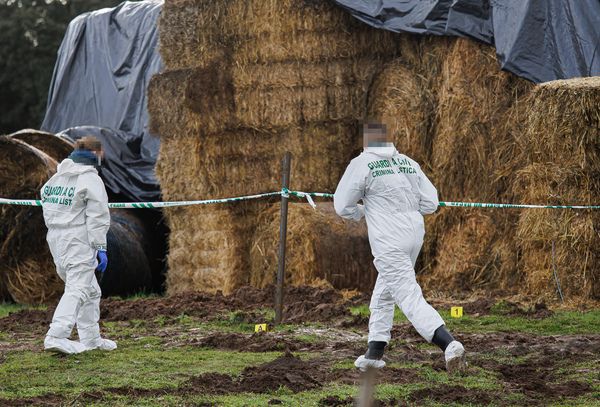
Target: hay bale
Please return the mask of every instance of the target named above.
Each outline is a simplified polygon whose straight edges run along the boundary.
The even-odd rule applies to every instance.
[[[258,203],[237,203],[233,205],[205,206],[195,206],[165,209],[165,215],[171,230],[169,246],[167,285],[167,293],[171,294],[193,290],[197,291],[230,293],[236,288],[248,284],[248,256],[250,241],[255,225],[253,214],[257,211],[255,207]]]
[[[522,100],[533,85],[510,74],[500,71],[493,48],[464,39],[457,39],[453,44],[450,53],[443,63],[439,79],[440,89],[437,95],[437,112],[434,126],[435,134],[432,147],[433,181],[439,192],[441,201],[512,202],[516,197],[509,187],[516,170],[510,157],[515,148],[519,125],[518,121]],[[449,291],[480,287],[488,289],[499,289],[515,281],[519,256],[513,237],[518,214],[514,211],[491,210],[482,217],[471,211],[447,209],[435,218],[428,239],[434,242],[434,248],[426,247],[430,257],[435,257],[426,285]],[[454,277],[450,278],[450,269]]]
[[[525,165],[516,178],[515,187],[526,202],[545,204],[568,204],[597,205],[600,200],[600,116],[597,111],[600,98],[600,77],[593,77],[550,82],[537,86],[532,92],[528,106],[525,131],[520,141],[520,153],[517,159]],[[600,214],[596,211],[556,210],[524,210],[519,219],[517,237],[522,248],[526,288],[527,293],[556,299],[556,291],[552,271],[552,242],[555,242],[556,257],[555,264],[566,299],[581,298],[600,299],[600,253],[598,249],[600,222]]]
[[[498,230],[504,231],[508,228],[502,223],[511,219],[497,212],[483,211],[476,209],[460,209],[465,211],[460,219],[443,226],[444,220],[437,220],[438,226],[442,223],[442,230],[434,230],[438,240],[436,247],[435,262],[431,273],[423,273],[422,280],[424,288],[445,292],[466,292],[484,289],[491,290],[514,289],[516,283],[520,280],[520,276],[516,273],[518,257],[510,241],[503,239]],[[437,216],[445,216],[446,212]]]
[[[68,157],[73,150],[73,144],[65,138],[59,137],[52,133],[31,129],[23,129],[8,136],[22,141],[42,151],[56,161],[59,162]]]
[[[434,110],[432,93],[428,87],[425,78],[406,66],[402,57],[387,64],[377,77],[369,92],[368,116],[377,118],[386,123],[389,134],[398,150],[414,159],[425,168],[429,167],[432,137],[430,129]]]
[[[345,59],[327,63],[300,65],[286,63],[257,67],[240,67],[230,70],[220,64],[213,64],[203,69],[190,69],[166,72],[153,77],[149,86],[149,110],[151,114],[151,129],[162,137],[175,136],[181,129],[209,134],[241,128],[268,130],[314,122],[348,119],[360,119],[365,115],[366,95],[368,87],[379,66],[379,61],[367,59],[359,60]],[[259,76],[266,71],[272,71],[271,75]]]
[[[286,151],[292,152],[292,187],[300,190],[333,192],[357,144],[358,126],[352,122],[330,122],[286,128],[275,132],[254,130],[241,130],[203,136],[180,133],[177,138],[162,138],[156,173],[161,184],[163,196],[170,200],[199,199],[227,197],[280,190],[281,186],[281,159]]]
[[[55,272],[54,265],[45,238],[46,233],[42,213],[39,207],[31,207],[0,205],[0,294],[4,300],[10,299],[23,304],[39,304],[54,301],[60,293],[62,283]],[[39,150],[15,138],[2,136],[0,140],[0,196],[15,199],[39,199],[39,191],[43,184],[55,173],[57,162]]]
[[[442,81],[438,99],[436,133],[433,145],[433,152],[436,183],[442,200],[484,201],[498,197],[502,192],[495,176],[497,167],[504,167],[506,163],[499,162],[495,154],[497,145],[509,134],[497,130],[502,128],[506,122],[506,115],[516,100],[529,91],[532,85],[522,79],[500,70],[493,48],[467,39],[459,39],[454,44],[443,66]]]
[[[165,2],[160,19],[160,52],[168,70],[205,66],[215,59],[230,61],[234,65],[259,64],[288,61],[315,62],[338,58],[381,55],[385,56],[397,48],[396,35],[390,32],[375,29],[354,19],[349,13],[327,1],[267,0],[245,0],[224,1],[188,0]]]
[[[356,125],[332,122],[285,129],[275,133],[249,130],[202,136],[192,134],[163,138],[156,171],[165,199],[175,200],[238,196],[245,194],[280,190],[280,161],[286,149],[293,153],[291,187],[308,191],[328,191],[333,192],[356,143]],[[255,202],[167,210],[167,219],[171,232],[169,240],[169,272],[167,283],[169,293],[194,289],[204,291],[229,291],[249,282],[249,242],[259,221],[257,217],[268,200]]]
[[[332,203],[319,203],[316,211],[308,205],[301,203],[290,203],[289,208],[286,263],[286,283],[297,286],[304,285],[322,285],[324,280],[337,289],[356,289],[368,292],[374,285],[377,274],[374,266],[368,239],[366,222],[357,223],[343,220],[336,215]],[[277,272],[280,212],[280,205],[275,205],[261,215],[261,221],[254,235],[250,252],[251,273],[250,285],[262,288],[274,283]]]

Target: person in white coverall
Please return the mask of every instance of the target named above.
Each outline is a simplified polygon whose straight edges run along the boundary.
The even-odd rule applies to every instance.
[[[445,353],[446,365],[449,373],[466,369],[465,350],[461,343],[455,340],[447,330],[442,319],[436,310],[427,303],[416,280],[414,267],[422,245],[425,231],[423,216],[435,212],[438,206],[437,191],[416,162],[405,155],[399,153],[392,143],[388,142],[385,124],[373,122],[363,124],[364,151],[350,163],[340,181],[334,195],[334,205],[337,214],[343,218],[357,221],[365,217],[367,223],[369,240],[378,275],[370,303],[368,351],[356,360],[355,365],[363,371],[370,367],[381,368],[386,365],[382,359],[385,346],[390,341],[395,305],[399,306],[408,319],[423,338],[439,346]]]
[[[108,260],[106,254],[107,244],[106,237],[110,224],[110,217],[106,190],[96,168],[102,158],[102,148],[100,142],[93,137],[84,137],[76,142],[75,149],[72,154],[58,165],[57,173],[48,180],[41,190],[41,196],[44,219],[48,229],[47,240],[58,274],[65,283],[64,292],[56,309],[44,342],[45,350],[69,354],[78,353],[92,349],[113,350],[117,347],[115,342],[101,338],[98,323],[100,315],[99,307],[101,292],[95,273],[96,268],[102,273],[106,270]],[[78,332],[79,342],[68,339],[75,324]]]

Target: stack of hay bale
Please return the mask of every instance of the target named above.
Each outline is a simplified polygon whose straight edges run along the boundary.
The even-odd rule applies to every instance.
[[[589,80],[539,86],[529,97],[534,85],[500,70],[493,48],[469,40],[392,34],[367,27],[325,1],[261,0],[241,1],[167,0],[161,18],[161,52],[168,71],[152,79],[149,101],[153,129],[161,138],[161,152],[157,172],[166,200],[215,198],[280,189],[280,160],[286,150],[293,151],[291,189],[332,192],[351,157],[360,151],[358,121],[366,116],[385,119],[398,150],[417,160],[438,188],[441,200],[485,202],[542,202],[557,194],[556,202],[594,203],[598,186],[593,182],[595,149],[582,147],[594,142],[587,129],[597,129],[597,117],[592,114],[596,83]],[[512,289],[526,286],[529,293],[549,292],[550,236],[556,241],[558,272],[567,273],[567,263],[574,255],[578,271],[563,279],[567,294],[581,283],[586,296],[598,296],[597,261],[592,245],[598,231],[593,213],[575,216],[573,212],[555,212],[447,208],[426,219],[427,235],[419,267],[421,281],[427,288],[450,292],[475,289]],[[278,206],[262,201],[218,206],[173,208],[165,212],[171,228],[168,285],[170,293],[192,289],[229,291],[242,284],[265,285],[274,280],[278,235]],[[300,203],[290,206],[288,268],[290,281],[299,285],[324,278],[338,287],[366,288],[374,278],[363,225],[349,225],[335,218],[329,204],[315,212]],[[550,169],[549,162],[562,153],[584,164]],[[570,114],[560,116],[556,108],[568,105]],[[562,136],[577,131],[584,135],[567,140]],[[563,173],[573,184],[554,179]],[[536,155],[527,153],[531,146],[540,146]],[[556,117],[543,116],[548,108]],[[342,278],[338,270],[349,270]]]
[[[433,170],[432,178],[438,189],[440,200],[475,202],[511,202],[513,198],[508,188],[514,171],[507,167],[510,160],[510,146],[514,145],[514,130],[510,118],[532,86],[528,82],[509,73],[500,71],[493,48],[467,39],[456,39],[443,62],[436,102],[436,114],[431,154]],[[511,240],[519,212],[513,210],[490,210],[453,208],[441,210],[428,221],[429,245],[426,249],[435,259],[423,279],[426,288],[457,291],[481,288],[503,288],[516,275],[518,259]]]
[[[280,160],[286,150],[293,153],[291,188],[300,190],[333,192],[347,164],[359,147],[358,121],[365,116],[367,91],[372,80],[384,62],[397,55],[398,47],[393,34],[371,28],[353,19],[348,13],[326,1],[268,0],[241,1],[175,0],[165,2],[160,21],[161,52],[168,71],[153,78],[149,90],[149,106],[153,131],[162,138],[157,173],[165,200],[216,198],[280,190]],[[170,293],[193,289],[229,291],[250,281],[250,252],[259,215],[267,210],[273,219],[262,218],[268,225],[276,225],[277,210],[269,210],[267,201],[171,209],[165,213],[171,230],[167,285]],[[278,237],[276,228],[268,234],[272,244],[276,244]],[[304,213],[307,217],[296,221],[311,223],[310,217],[322,215]],[[277,261],[268,260],[274,267]]]
[[[336,216],[332,203],[319,203],[316,212],[308,205],[301,203],[290,203],[289,214],[286,262],[286,283],[293,285],[317,284],[322,283],[340,289],[368,288],[373,286],[376,278],[370,248],[365,239],[367,231],[365,222],[344,221]],[[279,224],[279,204],[268,209],[260,218],[254,237],[250,253],[251,266],[250,285],[262,288],[273,283],[274,267],[277,263],[277,243]]]
[[[403,35],[402,56],[387,65],[370,90],[369,114],[383,118],[388,124],[391,135],[399,151],[417,160],[438,189],[441,200],[485,202],[512,201],[509,185],[514,170],[507,169],[507,163],[511,161],[511,150],[515,145],[513,138],[516,130],[512,118],[517,115],[520,103],[533,85],[513,75],[500,71],[493,48],[464,39],[408,37]],[[515,229],[518,215],[516,211],[506,212],[457,209],[440,209],[435,215],[426,217],[426,236],[418,267],[421,282],[429,289],[458,290],[477,288],[503,288],[516,273],[517,261],[510,229]]]
[[[528,99],[524,133],[519,141],[520,153],[517,158],[524,168],[516,175],[515,188],[522,196],[524,201],[538,204],[575,205],[598,205],[600,201],[600,114],[598,108],[600,100],[600,77],[592,77],[550,82],[537,86]],[[523,211],[518,221],[517,240],[522,249],[525,289],[528,294],[557,298],[553,267],[557,272],[565,297],[569,300],[578,297],[600,299],[600,211],[580,210],[531,209]],[[551,255],[553,241],[555,245],[555,255]]]

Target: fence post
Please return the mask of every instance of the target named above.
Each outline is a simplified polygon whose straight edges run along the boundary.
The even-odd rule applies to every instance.
[[[284,287],[285,267],[286,244],[288,205],[288,196],[282,193],[281,200],[280,223],[280,231],[278,257],[278,264],[276,290],[275,323],[277,325],[281,323],[282,318]],[[289,188],[291,162],[291,153],[286,151],[282,163],[282,188],[287,189]]]

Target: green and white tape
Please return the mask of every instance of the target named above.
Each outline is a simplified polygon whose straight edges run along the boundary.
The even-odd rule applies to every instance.
[[[294,197],[306,199],[313,208],[317,208],[313,198],[333,198],[333,194],[329,193],[295,191],[284,188],[280,191],[228,198],[216,199],[182,201],[160,202],[139,202],[109,203],[109,208],[137,209],[175,207],[184,206],[214,204],[227,203],[258,199],[275,196]],[[541,209],[580,209],[595,210],[600,209],[600,205],[546,205],[524,204],[479,203],[473,202],[440,202],[439,206],[444,207],[483,208],[498,208]],[[37,206],[42,206],[42,200],[20,200],[0,198],[0,205]]]
[[[440,202],[439,205],[441,207],[456,207],[479,208],[512,208],[535,209],[600,209],[600,205],[592,205],[588,206],[578,205],[546,205],[524,204],[510,204],[488,203],[455,202]]]

